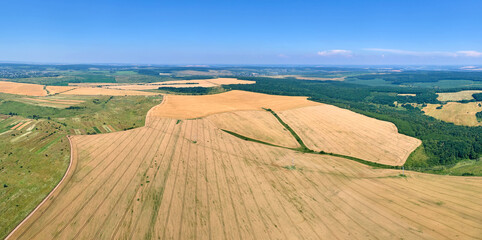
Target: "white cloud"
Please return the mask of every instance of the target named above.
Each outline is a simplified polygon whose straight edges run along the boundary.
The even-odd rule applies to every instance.
[[[472,57],[482,57],[482,52],[472,51],[457,51],[457,54],[461,56]]]
[[[362,50],[368,51],[383,52],[387,53],[391,53],[405,55],[413,55],[417,54],[417,52],[411,51],[401,50],[395,49],[391,49],[373,48],[366,48]]]
[[[335,49],[335,50],[318,51],[320,52],[316,53],[320,56],[345,56],[350,57],[352,53],[352,51],[348,50]]]
[[[400,55],[419,56],[445,56],[454,57],[458,55],[455,53],[450,52],[434,51],[430,52],[416,51],[412,51],[396,49],[392,49],[374,48],[366,48],[362,50],[369,51],[380,52],[396,54]]]
[[[432,51],[426,51],[428,52],[420,51],[411,51],[395,49],[370,48],[366,48],[362,50],[369,51],[380,52],[385,53],[389,53],[401,55],[418,56],[436,56],[441,57],[439,56],[448,57],[482,57],[482,52],[472,51],[460,51],[454,52]]]

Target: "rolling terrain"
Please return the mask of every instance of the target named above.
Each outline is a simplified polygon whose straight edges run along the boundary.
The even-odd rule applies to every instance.
[[[55,96],[41,97],[0,94],[0,158],[0,239],[2,239],[32,211],[58,183],[64,174],[70,161],[70,150],[69,141],[66,136],[71,135],[107,133],[143,126],[145,122],[145,116],[149,109],[161,102],[161,96],[131,96],[125,97],[89,96]],[[39,105],[35,100],[42,100]]]
[[[476,113],[482,111],[482,102],[473,102],[465,103],[453,102],[449,102],[443,105],[438,110],[438,107],[442,105],[436,104],[428,104],[425,108],[421,109],[428,115],[433,117],[444,121],[453,123],[457,125],[474,126],[482,126],[482,122],[477,121]]]
[[[399,170],[373,168],[344,158],[296,151],[291,149],[246,141],[222,131],[213,116],[229,113],[238,114],[255,123],[267,122],[269,131],[284,131],[282,126],[277,126],[261,107],[273,109],[290,125],[297,120],[290,115],[309,108],[322,109],[308,123],[319,126],[323,113],[338,120],[341,126],[346,125],[341,119],[357,121],[361,130],[370,129],[376,134],[387,134],[397,136],[394,126],[377,120],[363,119],[356,114],[327,105],[312,104],[302,98],[281,97],[237,91],[216,95],[196,97],[166,96],[163,103],[149,110],[144,127],[126,131],[96,135],[71,136],[72,154],[71,165],[65,179],[40,208],[11,234],[9,239],[141,239],[220,239],[224,238],[253,239],[421,239],[479,239],[482,233],[482,207],[479,201],[482,197],[482,179],[474,177],[452,177],[410,172],[404,174]],[[191,111],[175,112],[176,106],[186,99],[193,103]],[[255,138],[258,133],[239,124],[231,129]],[[319,137],[332,133],[334,139],[341,136],[316,127]],[[395,148],[380,147],[393,154],[406,155]],[[359,135],[354,141],[371,139]],[[250,100],[236,105],[236,100]],[[177,111],[189,109],[186,105]],[[256,110],[261,113],[257,120]],[[266,100],[260,105],[258,99]],[[250,110],[249,114],[242,114],[246,110]],[[261,125],[254,126],[261,131]],[[371,131],[361,132],[368,135]]]
[[[466,90],[468,91],[451,92],[437,93],[438,97],[437,99],[440,101],[457,101],[468,100],[472,100],[474,99],[472,95],[476,93],[482,93],[482,91],[478,90]]]
[[[413,151],[421,144],[420,140],[405,135],[399,134],[395,125],[391,123],[370,118],[350,111],[326,104],[317,106],[300,108],[282,111],[279,114],[300,136],[310,149],[341,154],[359,158],[378,163],[390,165],[403,165],[412,151]]]

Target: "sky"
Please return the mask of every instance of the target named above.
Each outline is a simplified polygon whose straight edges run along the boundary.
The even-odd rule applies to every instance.
[[[351,0],[323,1],[245,0],[241,1],[219,0],[186,1],[142,0],[133,1],[119,0],[85,0],[79,1],[39,0],[0,0],[0,61],[13,62],[62,63],[120,63],[143,64],[264,64],[385,65],[389,64],[458,65],[482,64],[482,0],[415,0]]]

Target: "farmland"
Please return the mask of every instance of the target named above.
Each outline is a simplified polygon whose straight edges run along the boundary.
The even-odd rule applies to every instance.
[[[168,238],[181,239],[201,238],[206,239],[238,238],[243,239],[305,239],[398,238],[453,239],[457,238],[477,239],[482,232],[480,199],[482,195],[482,179],[474,177],[456,177],[407,172],[403,176],[399,170],[373,168],[344,158],[302,152],[244,140],[220,130],[210,116],[226,114],[212,111],[212,106],[205,106],[206,113],[192,111],[181,120],[163,116],[164,110],[170,115],[170,104],[175,104],[173,96],[168,96],[165,102],[149,111],[145,127],[126,131],[97,135],[72,136],[73,154],[72,167],[67,174],[66,179],[41,208],[12,234],[11,239],[54,238],[107,239],[164,239]],[[285,121],[291,117],[287,112],[305,108],[316,108],[325,105],[304,106],[297,103],[289,107],[277,96],[268,106],[278,110]],[[273,123],[264,115],[258,121]],[[256,110],[251,112],[244,117],[254,118]],[[250,108],[259,108],[254,100]],[[282,104],[276,106],[275,101],[280,99]],[[231,111],[246,110],[233,107]],[[258,98],[269,98],[260,93]],[[252,99],[255,95],[244,93]],[[221,99],[231,99],[220,94]],[[244,92],[235,92],[236,97]]]
[[[46,89],[47,90],[49,94],[56,94],[68,91],[73,89],[76,87],[68,86],[47,86]]]
[[[123,90],[115,89],[109,89],[94,87],[79,87],[57,86],[47,86],[36,84],[21,83],[4,81],[0,81],[0,92],[4,93],[21,95],[36,96],[43,96],[59,94],[68,95],[95,95],[118,96],[123,96],[152,95],[156,95],[156,93],[136,91]]]
[[[438,95],[438,100],[441,101],[457,101],[468,100],[472,100],[474,99],[472,95],[476,93],[481,93],[482,91],[478,90],[474,90],[472,91],[466,90],[468,91],[451,92],[437,93]]]
[[[88,95],[86,96],[93,95],[115,96],[129,96],[150,95],[156,95],[156,93],[144,92],[138,91],[120,90],[116,89],[96,88],[81,87],[79,88],[75,88],[71,90],[66,91],[59,93],[62,95]]]
[[[479,239],[482,234],[482,207],[479,200],[482,196],[481,161],[481,127],[456,125],[445,122],[457,120],[455,116],[482,110],[475,100],[466,97],[477,88],[462,86],[448,90],[409,87],[414,84],[440,84],[438,77],[427,82],[421,77],[412,82],[394,80],[403,70],[393,69],[358,69],[313,67],[257,67],[93,66],[74,65],[70,66],[37,66],[41,71],[27,71],[4,76],[25,76],[1,82],[0,95],[0,239],[19,226],[8,239],[229,239]],[[444,122],[425,115],[420,109],[431,109]],[[386,81],[384,87],[360,83],[379,80]],[[37,210],[25,219],[37,205]]]
[[[45,96],[48,94],[47,93],[42,85],[34,84],[19,83],[13,82],[4,81],[0,81],[0,92],[14,94],[33,96]]]
[[[215,95],[193,96],[169,95],[165,97],[163,104],[157,106],[150,111],[150,116],[177,118],[186,119],[201,117],[216,113],[244,110],[262,110],[262,108],[271,108],[275,110],[280,110],[289,109],[297,107],[318,105],[319,103],[308,101],[306,97],[269,96],[270,95],[240,91],[232,91]]]
[[[187,119],[196,118],[209,114],[215,114],[208,117],[219,128],[235,132],[244,136],[278,144],[284,146],[295,147],[294,137],[289,137],[289,132],[280,125],[275,118],[266,112],[260,111],[264,108],[279,111],[281,117],[300,134],[301,139],[313,150],[329,152],[351,156],[374,162],[391,165],[403,165],[411,152],[420,145],[420,140],[399,134],[396,127],[391,123],[377,120],[336,107],[309,101],[302,97],[296,97],[276,96],[239,91],[232,91],[220,94],[201,96],[167,96],[162,104],[154,108],[149,112],[149,116],[156,116]],[[259,110],[257,111],[245,111],[237,112],[241,110]]]
[[[44,197],[50,192],[62,177],[68,165],[70,154],[70,147],[66,135],[89,134],[96,134],[95,127],[102,133],[112,132],[144,125],[144,116],[151,107],[158,104],[161,98],[156,96],[103,97],[79,96],[69,97],[69,101],[77,102],[73,108],[57,108],[47,107],[31,103],[22,102],[25,96],[4,94],[0,94],[0,148],[0,238],[4,237],[41,202]],[[56,101],[61,101],[62,96],[50,96],[41,98]]]
[[[293,78],[301,80],[307,80],[324,81],[344,81],[345,79],[345,77],[331,77],[333,78],[327,77],[311,77],[296,75],[278,75],[274,76],[264,76],[262,77],[279,78]]]
[[[283,127],[273,115],[268,112],[259,110],[257,111],[239,111],[216,114],[208,116],[207,119],[213,123],[216,127],[233,132],[239,133],[247,137],[282,146],[293,148],[300,147],[296,140],[289,132],[288,130]]]
[[[421,144],[420,140],[400,134],[399,135],[396,126],[391,123],[378,120],[354,113],[350,111],[329,105],[324,104],[319,106],[308,107],[282,111],[279,114],[300,136],[310,149],[341,154],[359,158],[379,163],[391,165],[403,165],[410,154],[414,150]]]
[[[157,89],[160,87],[184,88],[195,87],[215,87],[223,85],[236,84],[253,84],[256,82],[252,81],[239,80],[235,78],[218,78],[214,79],[192,80],[187,80],[169,81],[150,83],[143,84],[137,83],[139,84],[110,84],[102,87],[113,89],[130,90],[142,90]]]
[[[458,125],[475,126],[482,126],[481,122],[477,121],[476,113],[482,111],[482,102],[475,102],[463,103],[453,102],[449,102],[441,106],[441,109],[436,109],[442,105],[437,104],[428,104],[423,110],[426,114],[433,117],[447,122],[451,122]]]

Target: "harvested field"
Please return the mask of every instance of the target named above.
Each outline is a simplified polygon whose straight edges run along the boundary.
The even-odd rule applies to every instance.
[[[9,129],[14,130],[15,130],[23,124],[26,122],[20,121],[22,122],[18,122],[18,123]]]
[[[46,89],[49,93],[51,95],[60,93],[74,89],[76,87],[66,86],[47,86]]]
[[[159,95],[156,93],[148,92],[136,91],[120,90],[116,89],[96,88],[81,87],[73,89],[72,90],[60,93],[62,95],[97,95],[118,96],[128,96],[147,95]]]
[[[70,100],[66,99],[50,98],[49,97],[45,98],[31,98],[27,97],[25,98],[21,98],[14,100],[16,101],[34,105],[49,107],[58,108],[66,108],[70,106],[76,105],[85,102],[82,100]]]
[[[469,239],[478,239],[482,234],[482,204],[482,179],[474,177],[455,177],[406,172],[406,177],[399,177],[400,171],[374,168],[341,158],[311,154],[304,154],[294,151],[241,140],[221,131],[206,119],[184,120],[180,122],[174,119],[155,117],[151,115],[145,127],[127,131],[90,136],[72,136],[74,161],[66,179],[43,206],[12,235],[11,239],[223,239]],[[290,164],[293,158],[297,169],[289,170],[283,167]]]
[[[24,98],[22,99],[26,99],[39,102],[52,103],[63,104],[70,105],[79,104],[84,102],[86,101],[80,100],[70,100],[66,99],[50,98]]]
[[[478,93],[482,93],[482,91],[478,90],[467,90],[469,91],[451,92],[441,93],[437,93],[438,97],[437,99],[440,101],[457,101],[468,100],[472,100],[474,99],[472,96],[473,94]]]
[[[177,88],[196,87],[214,87],[223,85],[236,84],[254,84],[256,81],[239,80],[235,78],[217,78],[215,79],[189,80],[169,81],[152,83],[140,84],[116,85],[108,85],[104,86],[105,88],[127,90],[144,90],[157,89],[160,87],[173,87]]]
[[[111,133],[109,132],[113,132],[110,127],[106,125],[102,125],[102,126],[106,132]]]
[[[249,92],[236,90],[219,94],[198,96],[176,95],[170,95],[166,96],[162,104],[155,107],[148,112],[148,117],[166,117],[184,119],[197,118],[217,113],[245,110],[262,110],[262,108],[270,108],[276,111],[290,109],[299,107],[319,105],[319,103],[308,101],[306,97],[298,97],[278,96]]]
[[[35,96],[45,96],[48,94],[45,90],[43,85],[34,84],[30,84],[13,82],[4,81],[0,81],[0,92],[5,93],[22,95]]]
[[[27,121],[25,122],[21,125],[16,128],[16,130],[21,130],[32,122],[33,121]]]
[[[235,112],[230,112],[211,115],[206,118],[210,121],[213,122],[216,127],[240,134],[247,137],[282,146],[293,148],[300,147],[296,140],[287,129],[285,129],[273,115],[266,111],[237,111]]]
[[[421,144],[420,140],[405,135],[399,134],[396,126],[392,123],[378,120],[372,118],[330,105],[323,104],[321,105],[294,109],[279,112],[279,116],[290,126],[294,129],[308,147],[313,150],[318,151],[322,151],[346,155],[374,162],[390,165],[403,165],[410,154],[414,150]]]
[[[475,102],[463,103],[453,102],[449,102],[443,106],[441,110],[436,108],[440,106],[440,104],[428,104],[425,108],[421,109],[428,115],[446,122],[451,122],[458,125],[473,126],[482,126],[482,122],[478,122],[475,115],[478,112],[482,111],[482,102]]]
[[[417,95],[415,94],[397,94],[397,96],[411,96],[415,97]]]

